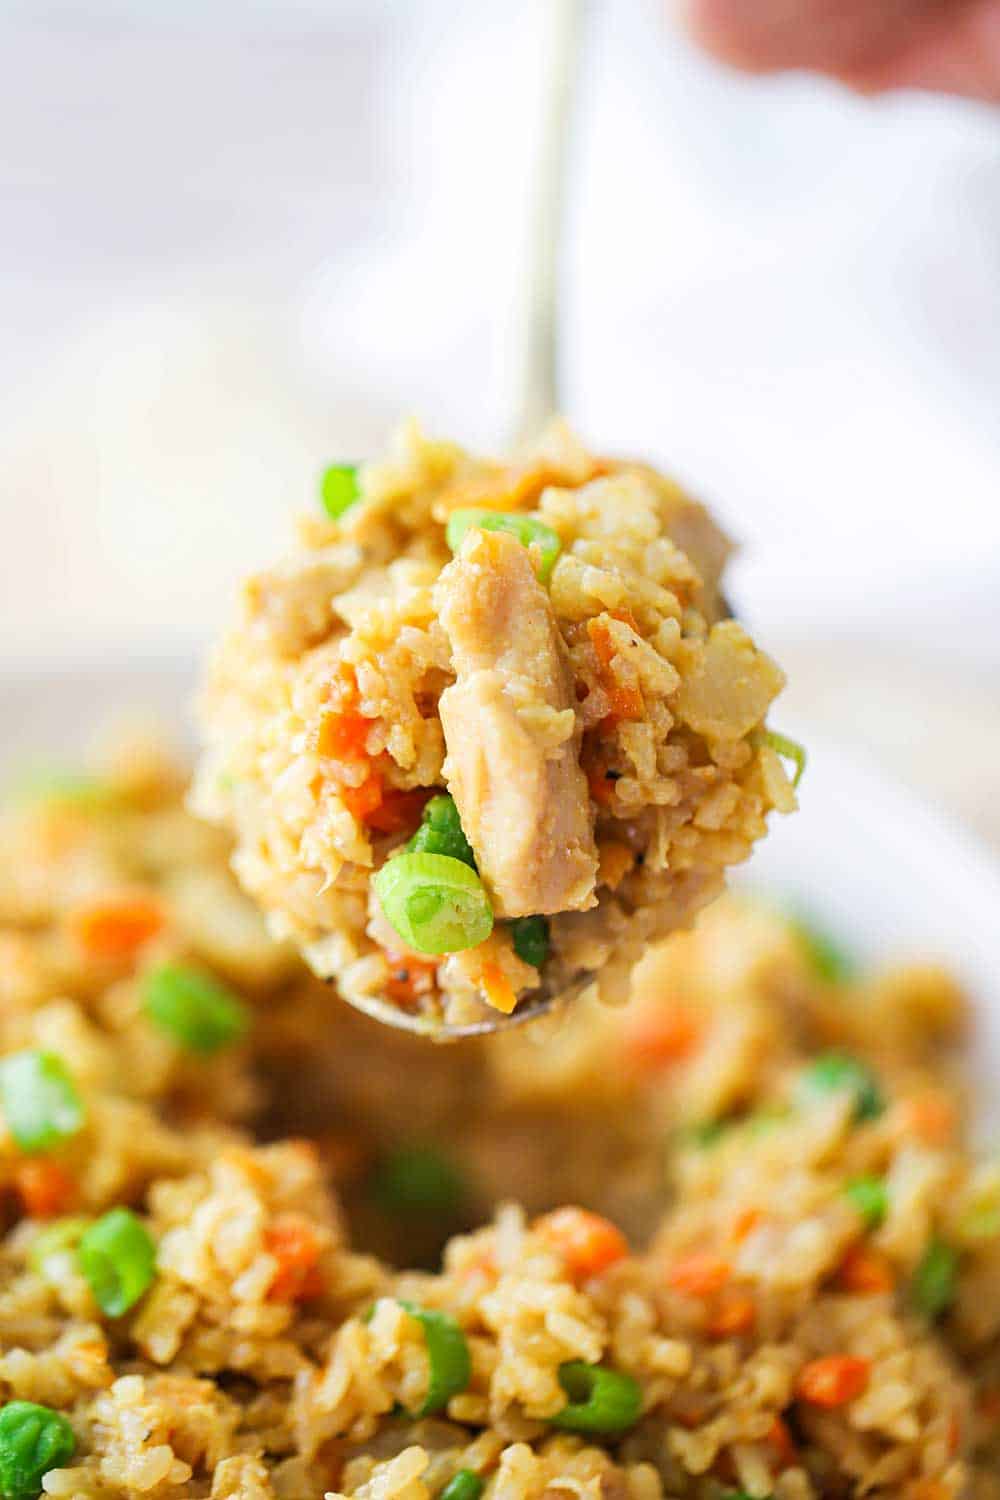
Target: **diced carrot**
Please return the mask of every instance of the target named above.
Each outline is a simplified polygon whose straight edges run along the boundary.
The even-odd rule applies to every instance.
[[[711,1297],[725,1286],[731,1276],[731,1267],[728,1261],[711,1251],[694,1251],[674,1262],[668,1269],[667,1280],[671,1289],[683,1295],[699,1298]]]
[[[537,500],[544,489],[550,486],[566,486],[566,475],[543,461],[529,466],[509,465],[494,473],[475,479],[455,481],[442,492],[438,501],[444,511],[464,508],[477,508],[507,512],[530,508]]]
[[[381,807],[383,799],[383,785],[381,777],[377,772],[372,772],[358,787],[342,786],[338,789],[340,797],[347,809],[359,822],[367,823],[374,813]]]
[[[609,699],[611,707],[609,718],[615,721],[641,719],[644,712],[644,703],[640,689],[636,684],[622,679],[616,670],[618,649],[604,617],[599,616],[588,621],[587,629],[599,663],[602,685]]]
[[[596,883],[600,886],[616,889],[635,864],[635,856],[630,848],[619,840],[608,839],[598,842],[599,865]]]
[[[488,960],[483,966],[481,972],[481,986],[486,999],[491,1006],[504,1014],[511,1014],[517,1006],[518,995],[498,962]]]
[[[857,1244],[850,1249],[842,1262],[837,1274],[836,1283],[839,1288],[850,1293],[862,1295],[873,1295],[892,1292],[895,1284],[895,1278],[892,1266],[887,1257],[869,1245]]]
[[[80,906],[71,912],[68,919],[71,932],[88,957],[99,959],[124,959],[132,956],[147,942],[157,935],[164,926],[165,914],[162,905],[156,897],[147,893],[134,893],[109,896]]]
[[[634,615],[628,606],[621,606],[610,612],[613,617],[626,625],[637,634],[641,634],[639,627]]]
[[[268,1299],[275,1301],[306,1301],[320,1294],[323,1285],[318,1263],[321,1245],[315,1226],[302,1215],[289,1213],[277,1217],[265,1233],[265,1247],[277,1262],[277,1269],[268,1291]]]
[[[618,1228],[607,1219],[577,1206],[566,1206],[546,1214],[534,1223],[535,1230],[555,1252],[560,1254],[573,1277],[582,1281],[599,1274],[630,1254],[628,1243]]]
[[[618,773],[611,771],[608,767],[600,765],[591,765],[586,771],[588,786],[591,798],[600,805],[605,806],[610,805],[614,795],[615,784],[619,777]]]
[[[732,1231],[733,1242],[738,1245],[743,1243],[763,1221],[764,1215],[760,1209],[749,1207],[737,1214],[733,1222]]]
[[[768,1442],[776,1452],[780,1467],[785,1468],[795,1466],[798,1460],[798,1455],[795,1443],[787,1424],[781,1416],[776,1416],[767,1436]]]
[[[410,954],[386,954],[391,969],[384,986],[387,996],[404,1009],[416,1007],[421,998],[432,993],[436,986],[437,966],[434,962],[418,958]]]
[[[408,790],[390,789],[384,791],[381,802],[367,817],[367,825],[378,832],[389,834],[417,830],[424,807],[432,794],[431,789],[419,788]]]
[[[316,751],[320,756],[342,761],[363,759],[367,755],[366,740],[375,722],[352,709],[326,711],[320,720],[316,734]]]
[[[683,1060],[691,1055],[701,1039],[702,1031],[700,1019],[688,1007],[675,1003],[659,1005],[655,1010],[644,1010],[628,1020],[623,1030],[623,1043],[627,1059],[641,1071],[651,1073]]]
[[[73,1178],[56,1162],[46,1158],[30,1158],[16,1164],[13,1174],[14,1185],[23,1203],[26,1214],[33,1218],[45,1219],[60,1216],[73,1207],[77,1197],[77,1185]]]
[[[751,1330],[756,1318],[756,1309],[752,1298],[746,1294],[736,1292],[723,1296],[717,1309],[708,1323],[708,1332],[712,1337],[721,1338],[736,1336]]]
[[[799,1398],[813,1405],[831,1409],[844,1405],[860,1396],[867,1388],[870,1376],[870,1362],[866,1359],[848,1355],[832,1355],[812,1360],[801,1369],[796,1385],[796,1392]]]
[[[905,1132],[916,1136],[923,1144],[934,1147],[945,1146],[953,1140],[957,1126],[957,1110],[951,1097],[944,1090],[928,1089],[901,1102],[899,1106],[900,1116]]]

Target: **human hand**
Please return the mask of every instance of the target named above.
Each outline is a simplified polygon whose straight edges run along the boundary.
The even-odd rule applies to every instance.
[[[905,87],[944,92],[1000,103],[1000,0],[685,0],[686,21],[694,37],[715,56],[746,71],[763,72],[803,69],[828,74],[865,93]]]

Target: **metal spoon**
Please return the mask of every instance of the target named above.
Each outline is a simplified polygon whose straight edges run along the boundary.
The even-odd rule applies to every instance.
[[[522,354],[514,442],[531,440],[558,409],[558,286],[575,87],[580,51],[584,0],[549,0],[550,33],[546,68],[545,113],[535,165],[524,277],[525,297],[522,314]],[[414,1014],[379,996],[351,998],[348,1003],[383,1024],[442,1042],[490,1035],[534,1020],[576,997],[591,980],[583,973],[554,995],[543,985],[524,999],[509,1016],[484,1005],[481,1019],[453,1025],[434,1017]]]

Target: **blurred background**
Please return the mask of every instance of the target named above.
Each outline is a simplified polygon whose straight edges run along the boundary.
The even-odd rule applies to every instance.
[[[0,328],[0,501],[4,531],[0,653],[6,740],[13,744],[97,665],[109,682],[167,673],[185,691],[204,643],[231,609],[237,578],[286,544],[291,512],[311,504],[323,462],[371,452],[401,415],[415,410],[430,430],[494,447],[508,436],[516,405],[530,201],[544,101],[552,7],[537,0],[465,0],[172,0],[6,0],[0,6]],[[561,383],[565,413],[596,448],[640,453],[666,466],[711,504],[743,547],[731,590],[738,608],[791,673],[785,719],[861,748],[1000,843],[1000,110],[912,93],[864,101],[816,78],[740,78],[698,53],[659,0],[592,0],[583,37],[561,283]]]

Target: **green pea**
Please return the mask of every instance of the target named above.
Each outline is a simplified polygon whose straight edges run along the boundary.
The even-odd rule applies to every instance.
[[[202,972],[179,964],[165,963],[147,973],[143,981],[142,996],[145,1012],[158,1027],[193,1052],[208,1055],[240,1039],[249,1027],[249,1015],[244,1005],[229,989]]]
[[[34,1500],[41,1494],[43,1477],[51,1470],[62,1467],[72,1459],[76,1450],[76,1437],[66,1417],[48,1407],[31,1402],[17,1400],[9,1402],[0,1409],[0,1493],[4,1500]]]
[[[431,1147],[402,1147],[388,1154],[377,1168],[371,1182],[371,1194],[380,1207],[389,1213],[426,1212],[449,1215],[455,1212],[466,1197],[466,1185],[460,1173],[450,1160],[439,1151]]]
[[[516,954],[523,961],[540,970],[549,956],[550,948],[550,929],[548,920],[539,914],[512,919],[509,925]]]

